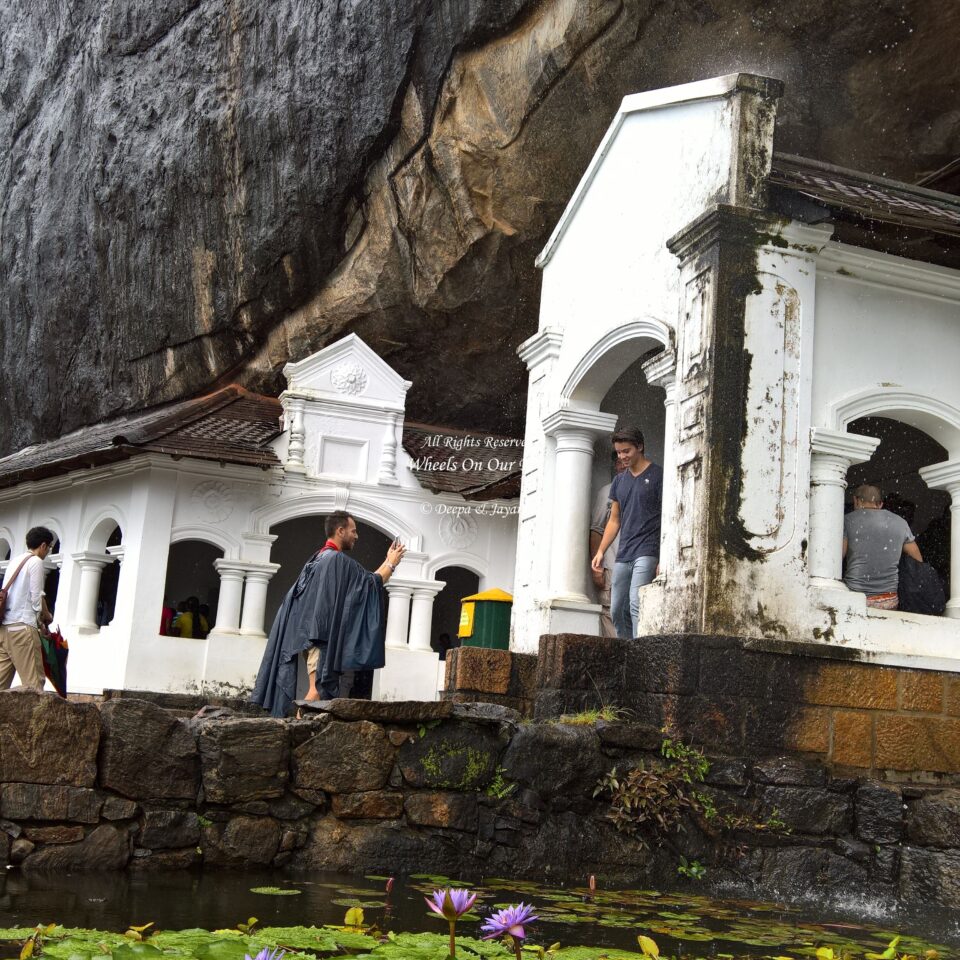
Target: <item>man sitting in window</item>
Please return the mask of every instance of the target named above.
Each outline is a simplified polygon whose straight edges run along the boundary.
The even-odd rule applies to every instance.
[[[880,489],[876,486],[864,483],[854,491],[853,503],[854,509],[844,519],[843,555],[846,560],[844,582],[851,590],[865,594],[868,607],[888,610],[898,610],[898,566],[901,552],[922,563],[922,556],[907,521],[884,508]]]

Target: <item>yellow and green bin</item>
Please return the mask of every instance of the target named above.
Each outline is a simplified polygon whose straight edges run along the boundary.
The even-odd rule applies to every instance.
[[[461,616],[458,634],[463,646],[467,646],[505,650],[509,649],[509,637],[510,621],[513,596],[499,589],[493,589],[462,598]]]

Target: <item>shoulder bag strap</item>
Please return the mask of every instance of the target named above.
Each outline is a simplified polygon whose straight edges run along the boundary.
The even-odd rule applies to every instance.
[[[2,589],[8,591],[29,559],[32,555],[28,554],[17,568],[13,576],[10,580]]]

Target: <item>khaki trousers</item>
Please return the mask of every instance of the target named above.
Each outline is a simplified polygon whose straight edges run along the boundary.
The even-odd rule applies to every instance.
[[[601,624],[601,636],[608,638],[613,638],[617,637],[617,633],[611,617],[611,580],[612,574],[609,569],[603,568],[604,588],[598,591],[598,598],[602,608],[600,620]]]
[[[42,690],[45,684],[40,637],[37,628],[23,623],[12,624],[0,625],[0,690],[10,688],[15,673],[19,676],[22,687]]]

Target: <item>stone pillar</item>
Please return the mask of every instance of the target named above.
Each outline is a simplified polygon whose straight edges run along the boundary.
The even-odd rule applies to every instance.
[[[96,609],[102,570],[109,563],[113,562],[114,558],[105,554],[84,551],[70,555],[80,572],[76,612],[72,625],[81,632],[96,632],[99,628],[96,621]]]
[[[954,618],[960,618],[960,459],[927,466],[918,472],[929,488],[947,490],[951,497],[950,587],[948,601],[943,615]]]
[[[814,428],[812,432],[811,457],[810,521],[808,551],[808,567],[811,581],[818,586],[845,589],[842,580],[842,553],[844,502],[847,471],[851,465],[869,460],[879,443],[878,439],[822,428]]]
[[[433,651],[430,644],[431,636],[433,603],[436,595],[443,587],[444,583],[435,581],[425,584],[416,585],[413,589],[409,633],[409,647],[414,650]]]
[[[276,571],[280,568],[279,564],[266,563],[245,566],[246,585],[243,600],[240,630],[241,635],[253,637],[265,637],[264,620],[268,583]]]
[[[411,584],[403,582],[398,582],[392,578],[386,586],[389,596],[386,631],[386,647],[392,647],[407,648],[407,637],[413,588]]]
[[[235,561],[228,561],[221,558],[214,561],[214,566],[220,576],[221,584],[217,609],[217,621],[211,632],[222,633],[239,633],[244,577],[244,568]]]
[[[550,599],[591,604],[586,587],[589,570],[589,522],[591,506],[591,482],[594,453],[594,440],[597,435],[613,432],[617,415],[567,408],[557,411],[543,420],[545,433],[555,438],[554,496],[551,522],[554,530],[553,543],[550,553]]]
[[[305,453],[305,437],[304,416],[305,402],[303,398],[293,397],[286,397],[284,401],[288,424],[289,436],[287,458],[283,468],[289,472],[305,473],[304,457]]]
[[[664,351],[643,364],[642,368],[648,383],[665,389],[665,418],[664,435],[662,512],[660,562],[660,577],[667,577],[671,559],[676,549],[676,525],[674,521],[679,487],[676,471],[677,454],[676,449],[676,354],[671,348]]]

